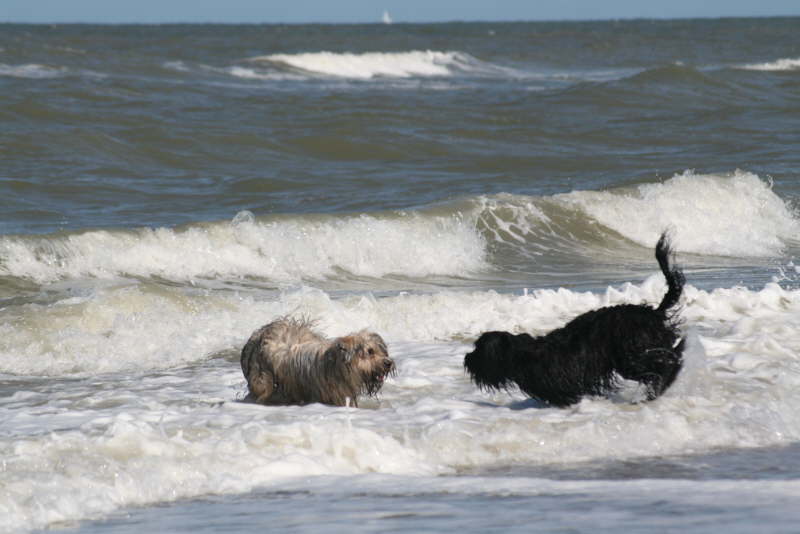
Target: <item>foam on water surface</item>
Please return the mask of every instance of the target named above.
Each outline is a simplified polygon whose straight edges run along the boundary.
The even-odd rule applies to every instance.
[[[83,295],[61,299],[51,304],[32,304],[0,310],[0,372],[22,375],[59,375],[128,370],[164,369],[200,361],[215,353],[241,345],[255,328],[279,315],[301,314],[318,319],[318,327],[332,337],[363,328],[373,328],[390,340],[422,342],[474,338],[482,331],[502,329],[542,334],[560,326],[573,317],[597,307],[626,303],[659,303],[666,288],[661,274],[654,274],[641,285],[627,284],[598,293],[564,290],[533,290],[524,295],[489,291],[442,291],[430,294],[405,292],[380,298],[369,293],[337,296],[306,286],[260,297],[252,293],[220,292],[145,284],[123,283],[96,288]],[[798,307],[798,293],[771,283],[758,292],[742,288],[703,291],[688,285],[684,294],[687,304],[681,314],[692,324],[715,324],[725,320],[727,325],[772,328],[771,317],[779,315],[780,336],[788,336],[797,322],[792,312]]]
[[[67,68],[61,67],[56,67],[47,65],[35,64],[10,65],[0,63],[0,77],[4,76],[17,78],[38,79],[63,77],[69,72]]]
[[[73,235],[38,239],[0,237],[0,248],[6,259],[0,266],[0,273],[45,282],[68,278],[112,278],[118,276],[154,276],[179,280],[220,277],[260,277],[283,283],[330,277],[343,270],[357,276],[379,277],[391,274],[423,276],[474,271],[485,265],[483,241],[470,225],[457,215],[449,217],[422,217],[412,213],[389,218],[380,218],[366,215],[337,218],[297,218],[258,222],[247,216],[237,217],[234,222],[191,227],[181,230],[164,228],[146,229],[131,232],[93,231]]]
[[[651,251],[661,231],[672,230],[676,251],[739,258],[780,258],[800,233],[800,224],[793,208],[773,191],[770,183],[751,173],[737,172],[730,175],[704,175],[686,172],[664,181],[605,191],[580,191],[544,197],[505,194],[475,197],[424,209],[356,215],[310,215],[254,217],[248,212],[239,213],[232,221],[191,225],[181,228],[138,229],[129,231],[101,230],[43,236],[0,236],[0,275],[27,279],[41,284],[78,279],[111,279],[130,276],[178,281],[255,279],[285,286],[311,281],[368,278],[379,289],[385,277],[404,277],[422,281],[444,277],[454,284],[493,272],[505,273],[518,268],[502,254],[505,246],[524,259],[524,270],[563,269],[558,262],[567,256],[585,262],[604,255],[606,247],[619,255],[619,239],[639,246],[634,257],[652,262]]]
[[[556,196],[556,200],[579,208],[599,223],[638,244],[649,247],[653,246],[663,229],[671,229],[675,236],[675,246],[678,251],[736,257],[777,256],[782,253],[788,240],[795,239],[800,232],[797,216],[787,203],[772,191],[771,184],[748,172],[737,171],[731,175],[702,175],[687,171],[663,182],[643,184],[630,189],[611,191],[582,191]]]
[[[748,64],[741,67],[742,69],[760,71],[789,71],[800,70],[800,58],[784,58],[769,62]]]
[[[673,388],[657,402],[635,405],[590,398],[569,409],[540,408],[517,392],[488,394],[476,390],[466,379],[460,363],[469,345],[459,342],[390,342],[389,349],[398,362],[399,375],[386,383],[379,401],[365,401],[362,409],[325,407],[266,407],[234,402],[244,394],[244,382],[237,362],[226,358],[211,360],[200,369],[179,368],[155,373],[103,375],[48,386],[41,382],[0,401],[0,415],[5,423],[0,439],[4,473],[4,498],[0,502],[9,529],[103,516],[119,508],[188,499],[211,494],[237,494],[260,489],[285,491],[297,485],[327,491],[327,483],[315,482],[315,477],[346,477],[350,484],[371,473],[414,478],[414,492],[424,492],[427,484],[450,484],[426,477],[502,467],[632,458],[712,450],[719,447],[763,446],[797,440],[796,379],[766,375],[759,366],[772,365],[779,369],[795,364],[776,348],[764,355],[750,353],[738,330],[708,343],[711,332],[690,335],[686,368]],[[504,491],[528,491],[529,482],[503,479]],[[744,368],[727,360],[729,354],[747,354],[752,361]],[[773,335],[771,346],[784,345],[786,340]],[[777,310],[757,310],[756,315],[772,316]]]
[[[674,386],[655,402],[631,405],[622,399],[587,399],[568,409],[545,408],[516,391],[483,393],[470,383],[462,368],[463,356],[481,330],[503,329],[541,334],[592,308],[623,303],[658,302],[666,289],[662,278],[655,274],[641,285],[629,284],[594,293],[557,289],[507,295],[490,291],[401,294],[378,299],[368,294],[334,297],[318,289],[301,288],[263,299],[234,293],[191,291],[178,287],[135,285],[111,286],[57,302],[2,310],[0,364],[4,384],[13,384],[14,394],[0,397],[0,448],[4,477],[0,508],[10,529],[102,516],[124,507],[283,487],[311,477],[359,477],[374,474],[421,478],[483,471],[510,466],[529,466],[705,452],[726,448],[773,446],[799,441],[800,368],[796,354],[800,353],[800,291],[770,284],[757,291],[737,287],[705,291],[687,285],[682,312],[687,339],[686,364]],[[318,320],[318,328],[329,337],[368,327],[384,335],[398,367],[398,375],[387,381],[378,400],[365,399],[360,409],[321,406],[266,407],[235,402],[246,393],[237,353],[252,330],[276,316],[301,312]]]
[[[414,50],[394,53],[390,52],[341,53],[324,51],[293,54],[274,54],[250,58],[249,61],[263,64],[284,65],[305,73],[356,79],[369,79],[381,77],[396,78],[423,77],[447,77],[457,73],[480,74],[502,73],[507,76],[512,70],[485,63],[463,52],[450,51]]]

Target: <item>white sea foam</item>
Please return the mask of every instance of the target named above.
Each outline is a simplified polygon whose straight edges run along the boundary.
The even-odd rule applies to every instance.
[[[22,309],[10,307],[0,312],[0,373],[40,376],[86,375],[91,373],[168,369],[202,361],[218,352],[241,346],[252,331],[263,323],[279,315],[300,313],[319,319],[319,328],[331,337],[363,328],[374,328],[391,341],[425,342],[473,337],[482,331],[500,329],[540,333],[559,326],[573,316],[599,306],[628,302],[658,302],[664,290],[663,279],[655,275],[639,287],[628,285],[621,290],[610,288],[604,295],[558,290],[542,290],[519,296],[489,292],[441,292],[434,294],[403,294],[379,299],[370,295],[352,296],[336,299],[320,289],[302,288],[283,292],[278,299],[265,300],[219,292],[199,293],[153,285],[110,286],[105,289],[95,288],[91,293],[44,305],[31,304]]]
[[[235,65],[224,67],[214,66],[203,64],[189,63],[179,60],[162,62],[162,67],[167,70],[182,73],[200,72],[206,74],[231,76],[235,78],[246,80],[283,81],[288,80],[303,80],[308,77],[299,74],[258,68],[254,68],[250,66]],[[219,82],[206,82],[214,84]]]
[[[191,68],[184,61],[177,60],[173,61],[167,61],[162,63],[162,67],[168,70],[171,70],[179,72],[190,72]]]
[[[0,64],[0,76],[37,79],[46,78],[55,78],[63,76],[68,73],[68,69],[64,67],[56,67],[38,64],[30,64],[16,65]]]
[[[156,276],[176,280],[219,277],[258,277],[280,282],[295,282],[305,279],[321,279],[342,271],[358,276],[377,277],[393,274],[412,276],[443,275],[459,275],[485,267],[484,243],[471,223],[459,217],[426,217],[410,215],[386,219],[366,216],[339,218],[299,218],[261,223],[253,222],[209,225],[179,230],[163,228],[130,232],[92,231],[67,237],[31,241],[21,238],[0,237],[0,249],[6,259],[0,267],[0,275],[22,276],[42,283],[65,278],[135,276]]]
[[[534,264],[545,254],[595,255],[589,241],[576,238],[573,226],[578,225],[584,235],[597,235],[596,223],[650,250],[663,229],[673,229],[677,251],[737,257],[778,257],[800,234],[800,223],[792,207],[773,191],[770,183],[753,174],[739,171],[730,175],[705,175],[686,172],[664,181],[609,191],[578,191],[546,198],[504,194],[478,198],[449,216],[422,212],[353,216],[300,216],[260,220],[238,217],[231,223],[193,225],[182,229],[157,228],[132,231],[93,231],[63,236],[0,236],[0,275],[20,277],[43,283],[83,278],[112,279],[126,276],[163,278],[176,281],[260,279],[282,286],[314,280],[330,280],[345,277],[473,277],[490,269],[494,244],[509,244]]]
[[[345,53],[321,52],[290,54],[276,54],[252,58],[251,61],[285,65],[306,72],[321,75],[360,79],[368,79],[378,77],[436,77],[449,76],[458,72],[483,73],[512,71],[488,64],[462,52],[452,51],[428,51],[389,52]]]
[[[639,286],[628,284],[599,294],[562,289],[530,291],[526,296],[491,292],[438,292],[434,294],[404,294],[379,299],[368,294],[335,298],[320,289],[303,288],[282,292],[278,298],[263,299],[224,292],[195,292],[152,285],[111,286],[51,304],[10,307],[0,312],[0,373],[41,376],[85,375],[99,372],[142,371],[172,368],[202,361],[219,352],[240,347],[255,328],[276,316],[300,313],[319,319],[319,328],[331,337],[363,328],[372,328],[392,342],[426,342],[473,338],[483,331],[500,329],[538,334],[554,329],[576,315],[597,307],[624,303],[659,302],[665,290],[663,277],[656,273]],[[787,337],[785,351],[800,351],[800,347],[788,333],[796,324],[793,312],[800,301],[800,294],[772,284],[757,293],[745,289],[719,290],[707,293],[688,286],[684,318],[717,329],[715,321],[743,321],[738,327],[762,328],[759,324],[783,313],[776,336]]]
[[[636,243],[649,248],[653,246],[663,230],[674,229],[676,247],[679,251],[737,257],[766,257],[782,255],[787,240],[795,239],[800,233],[800,224],[791,207],[772,190],[772,184],[751,173],[738,171],[730,175],[706,175],[687,171],[661,183],[645,184],[635,188],[600,192],[580,191],[554,197],[555,201],[579,208],[596,221]]]
[[[800,70],[800,58],[783,58],[772,62],[759,63],[743,65],[741,68],[746,70],[765,71],[789,71]]]
[[[251,80],[280,81],[294,81],[307,79],[307,77],[300,74],[282,71],[267,70],[250,68],[241,66],[233,66],[223,69],[225,73],[240,79]]]
[[[254,69],[236,66],[228,68],[228,73],[233,76],[240,78],[247,79],[265,80],[274,79],[277,77],[284,77],[273,73],[269,73],[259,72]]]
[[[10,409],[6,430],[21,428],[49,410],[51,429],[23,439],[0,440],[6,463],[6,511],[12,525],[41,526],[57,521],[102,515],[118,508],[186,498],[212,493],[242,493],[258,487],[284,487],[297,477],[382,473],[418,477],[483,466],[576,461],[679,453],[687,448],[697,451],[719,447],[764,445],[797,438],[797,421],[792,408],[797,380],[789,375],[767,385],[761,365],[792,366],[785,353],[749,354],[756,363],[731,375],[721,343],[736,344],[740,332],[731,332],[705,353],[695,340],[686,354],[690,364],[672,390],[658,402],[631,407],[600,400],[585,401],[573,409],[515,410],[524,397],[517,394],[483,395],[467,382],[459,365],[466,346],[458,343],[391,343],[401,373],[386,385],[379,410],[332,409],[319,406],[272,409],[233,403],[213,405],[241,394],[242,380],[236,363],[213,366],[193,380],[178,373],[139,380],[122,389],[106,387],[96,392],[50,392],[52,405],[27,411]],[[787,297],[772,286],[760,293],[736,294],[752,304]],[[754,305],[747,316],[775,319],[780,312],[771,304],[760,310]],[[689,390],[682,383],[700,371],[706,373],[704,382]],[[725,307],[728,295],[693,294]],[[34,393],[14,396],[13,402],[37,405]],[[797,311],[797,297],[792,295],[792,313]]]
[[[73,372],[73,379],[20,385],[13,395],[0,398],[0,454],[4,460],[0,508],[7,530],[41,527],[64,521],[101,516],[123,507],[265,488],[284,489],[298,483],[314,484],[314,477],[362,477],[372,473],[415,478],[414,491],[422,491],[430,476],[503,466],[619,459],[708,451],[722,447],[768,446],[800,440],[800,371],[796,354],[800,353],[800,292],[771,284],[758,291],[736,288],[703,291],[687,286],[682,313],[688,338],[685,367],[673,387],[656,402],[634,405],[590,398],[569,409],[535,408],[518,392],[482,393],[470,383],[462,370],[463,355],[479,331],[499,328],[540,334],[591,308],[626,302],[658,302],[666,287],[658,274],[639,285],[628,284],[599,294],[561,290],[538,290],[525,295],[449,292],[379,298],[352,295],[338,299],[311,287],[287,292],[270,301],[228,293],[188,293],[178,288],[132,286],[111,288],[49,305],[28,305],[1,311],[0,372],[54,377]],[[299,311],[319,319],[319,328],[329,336],[369,326],[386,336],[399,373],[385,384],[379,401],[366,401],[362,410],[319,406],[272,408],[231,402],[244,393],[244,382],[235,355],[253,328],[275,316]],[[226,358],[209,358],[220,351],[230,353]]]

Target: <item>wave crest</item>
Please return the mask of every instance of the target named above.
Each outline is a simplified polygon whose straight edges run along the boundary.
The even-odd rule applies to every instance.
[[[200,223],[177,229],[100,230],[47,236],[0,236],[0,275],[47,283],[67,279],[132,277],[165,279],[180,282],[217,280],[223,283],[250,280],[281,286],[312,281],[352,282],[354,278],[375,279],[400,278],[420,279],[446,277],[452,282],[488,276],[505,285],[519,275],[529,281],[529,274],[551,278],[556,285],[587,270],[653,268],[651,250],[662,231],[672,229],[678,252],[735,258],[772,258],[782,256],[800,234],[800,221],[792,207],[773,191],[771,183],[743,170],[727,175],[699,174],[687,171],[664,181],[598,191],[576,191],[547,197],[507,194],[466,198],[420,210],[344,216],[310,214],[256,218],[248,213],[239,214],[232,222]]]
[[[505,72],[510,70],[481,61],[466,53],[455,51],[416,51],[390,53],[384,52],[350,53],[336,53],[327,51],[295,54],[275,54],[249,58],[250,62],[309,74],[358,79],[368,79],[381,77],[398,78],[425,77],[446,77],[459,73],[482,74]],[[246,69],[241,70],[248,76],[253,76],[252,72]]]
[[[31,79],[54,78],[63,77],[68,73],[68,69],[64,67],[55,67],[38,64],[28,64],[16,65],[0,64],[0,76]]]
[[[745,70],[768,71],[789,71],[800,70],[800,58],[784,58],[771,62],[760,63],[754,64],[749,64],[739,67]]]
[[[553,197],[557,201],[578,208],[597,222],[641,246],[652,247],[663,230],[670,228],[674,230],[678,250],[697,254],[742,257],[769,257],[782,255],[787,241],[800,236],[800,224],[791,207],[772,190],[772,183],[761,179],[754,174],[739,170],[728,176],[696,174],[691,170],[660,183],[642,184],[633,188],[610,191],[580,191]]]
[[[38,282],[50,282],[62,279],[93,277],[108,278],[123,276],[156,277],[182,281],[209,278],[259,278],[278,283],[295,283],[303,280],[328,278],[343,274],[358,277],[456,275],[482,268],[485,264],[484,243],[471,224],[457,215],[445,217],[423,217],[416,214],[403,214],[381,218],[367,215],[343,218],[325,217],[290,218],[261,222],[240,214],[230,223],[196,225],[180,230],[164,228],[131,231],[94,231],[58,237],[0,237],[0,250],[5,261],[0,264],[0,274],[32,279]]]

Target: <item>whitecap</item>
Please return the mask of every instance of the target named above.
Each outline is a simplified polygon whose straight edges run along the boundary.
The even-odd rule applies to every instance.
[[[399,78],[422,77],[447,77],[460,73],[484,75],[493,74],[511,75],[513,70],[497,66],[481,61],[466,53],[455,51],[414,50],[416,51],[395,52],[337,53],[328,51],[293,54],[274,54],[251,58],[250,61],[284,66],[311,74],[358,79],[369,79],[378,77]]]
[[[789,71],[800,70],[800,58],[783,58],[770,62],[747,64],[740,67],[740,68],[745,70],[766,71]]]
[[[595,221],[640,245],[651,248],[665,229],[673,229],[677,251],[701,254],[740,257],[769,257],[782,255],[788,241],[800,234],[800,224],[792,208],[772,190],[772,183],[746,171],[737,171],[729,175],[704,174],[687,171],[660,183],[650,183],[628,188],[606,191],[578,191],[553,197],[557,201],[580,209]]]
[[[30,64],[16,65],[0,64],[0,76],[4,76],[20,78],[40,79],[47,78],[55,78],[63,76],[68,73],[68,69],[64,67],[56,67],[38,64]]]

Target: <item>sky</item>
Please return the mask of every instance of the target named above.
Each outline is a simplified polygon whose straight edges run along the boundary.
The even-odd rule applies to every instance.
[[[0,0],[0,22],[59,23],[75,22],[98,23],[158,23],[181,22],[254,23],[359,23],[380,22],[385,10],[395,22],[582,20],[641,18],[675,18],[800,15],[800,0],[513,0],[126,0]]]

